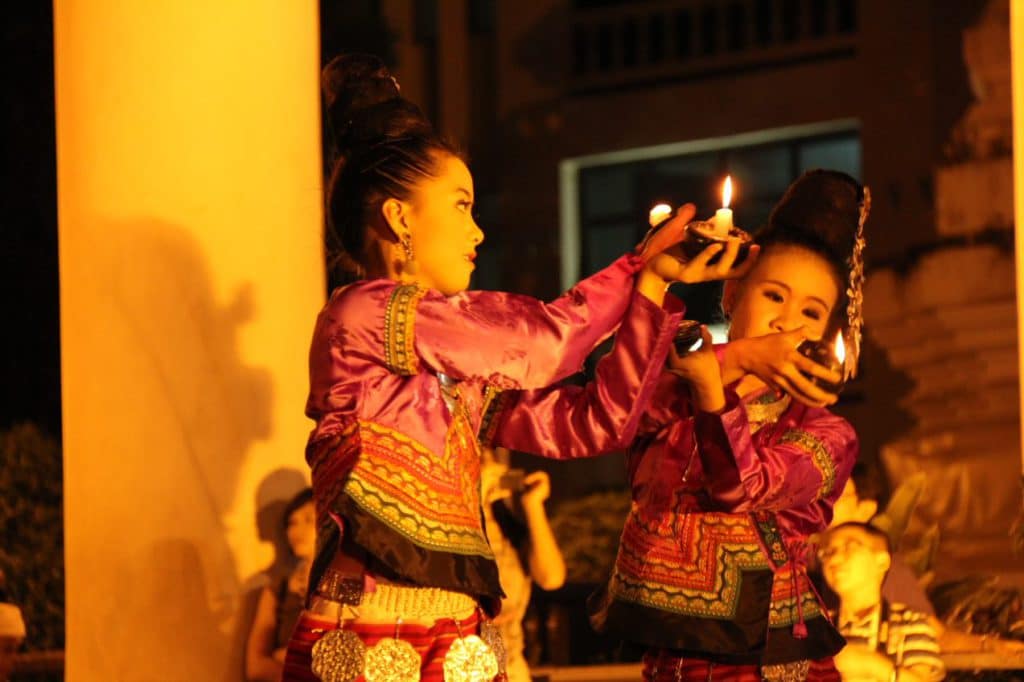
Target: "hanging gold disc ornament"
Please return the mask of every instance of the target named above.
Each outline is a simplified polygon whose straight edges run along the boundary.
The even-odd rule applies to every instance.
[[[364,669],[363,673],[367,682],[419,682],[421,670],[421,657],[410,643],[396,638],[383,638],[366,652]]]
[[[324,634],[312,647],[312,671],[322,682],[350,682],[360,676],[363,672],[366,650],[365,646],[356,633],[350,630],[337,629]]]
[[[498,662],[495,654],[487,644],[477,635],[468,635],[454,641],[443,662],[443,671],[446,682],[488,682],[496,677],[498,673]]]

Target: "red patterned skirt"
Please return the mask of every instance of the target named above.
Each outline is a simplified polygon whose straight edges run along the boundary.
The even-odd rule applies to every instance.
[[[717,663],[690,657],[681,657],[670,651],[662,649],[653,649],[646,652],[643,658],[643,681],[648,682],[762,682],[764,678],[759,665],[741,665]],[[810,661],[810,667],[806,680],[810,682],[841,682],[841,678],[831,658]]]
[[[451,619],[438,620],[431,626],[401,624],[399,631],[399,638],[411,644],[421,658],[421,681],[426,682],[444,682],[443,662],[453,642],[461,636],[479,633],[479,618],[475,615],[471,618],[457,622]],[[322,620],[303,612],[288,644],[282,682],[320,682],[311,670],[313,645],[325,633],[337,628],[337,621]],[[396,637],[396,624],[356,624],[345,626],[358,635],[368,649],[384,638]],[[356,682],[361,682],[365,679],[360,676]]]

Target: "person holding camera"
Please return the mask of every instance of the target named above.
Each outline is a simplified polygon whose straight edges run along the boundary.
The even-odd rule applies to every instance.
[[[481,475],[484,516],[487,536],[495,555],[502,589],[505,593],[500,614],[493,621],[500,628],[506,650],[506,671],[509,682],[530,682],[530,673],[524,654],[524,638],[522,624],[530,599],[531,587],[534,582],[543,590],[556,590],[564,584],[566,573],[565,562],[554,537],[544,505],[550,493],[550,480],[545,471],[527,473],[523,470],[510,468],[508,449],[487,447],[482,449],[482,464]]]

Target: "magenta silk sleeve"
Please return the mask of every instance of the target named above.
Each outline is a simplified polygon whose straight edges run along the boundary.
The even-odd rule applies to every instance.
[[[635,436],[640,418],[663,369],[668,350],[683,315],[681,301],[667,296],[665,308],[661,308],[639,293],[634,292],[631,304],[616,336],[612,351],[598,362],[594,379],[583,386],[564,386],[512,394],[495,419],[491,440],[493,444],[552,458],[566,459],[598,455],[626,448]]]
[[[363,360],[385,365],[396,374],[411,376],[425,370],[448,375],[457,380],[480,380],[501,389],[536,388],[547,386],[578,371],[589,352],[616,329],[630,301],[635,273],[643,266],[638,256],[627,255],[578,284],[552,303],[545,303],[531,297],[502,292],[470,291],[447,297],[436,291],[379,279],[358,283],[335,293],[324,312],[324,323],[335,328],[326,331],[346,353],[363,355]]]
[[[689,387],[686,381],[677,375],[665,370],[658,378],[644,411],[641,415],[637,433],[642,436],[655,434],[672,422],[688,418],[692,415],[692,404],[690,400]],[[723,352],[726,344],[716,344],[713,348],[717,360],[722,363]]]
[[[707,489],[713,501],[731,511],[778,510],[807,507],[818,500],[831,499],[838,495],[853,466],[858,450],[857,436],[848,422],[824,409],[797,407],[798,419],[784,415],[779,423],[752,434],[745,408],[733,390],[727,390],[727,406],[721,414],[699,413],[694,417],[699,456],[708,481]]]

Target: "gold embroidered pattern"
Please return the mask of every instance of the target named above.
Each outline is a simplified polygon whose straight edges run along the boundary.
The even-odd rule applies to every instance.
[[[669,522],[644,519],[635,509],[627,520],[609,588],[612,597],[663,610],[700,617],[729,618],[736,614],[743,571],[768,570],[769,566],[760,548],[752,521],[748,516],[722,513],[678,514]]]
[[[751,402],[743,404],[745,409],[752,433],[759,431],[763,426],[776,422],[789,407],[791,403],[791,399],[789,395],[777,397],[769,391],[763,396]]]
[[[414,323],[417,305],[428,291],[414,284],[396,286],[389,299],[385,313],[385,361],[389,368],[397,374],[409,376],[417,374],[419,370],[414,347],[415,335]]]
[[[473,433],[465,419],[454,418],[442,458],[417,441],[393,429],[368,421],[359,421],[360,454],[345,482],[343,490],[359,507],[414,543],[427,549],[494,559],[481,524],[479,492],[479,476],[480,458]]]
[[[801,621],[801,617],[805,621],[821,615],[821,607],[804,570],[797,570],[795,584],[794,583],[794,571],[788,566],[776,572],[773,581],[772,597],[769,615],[769,627],[776,628],[785,628]],[[797,608],[797,595],[800,599],[800,609]]]
[[[497,430],[502,414],[511,403],[512,394],[505,392],[491,385],[487,385],[484,389],[483,403],[481,423],[478,432],[478,438],[483,445],[490,445]]]
[[[811,457],[815,467],[821,475],[822,483],[819,493],[819,497],[826,497],[834,488],[836,475],[835,464],[833,460],[822,441],[808,432],[797,429],[792,429],[785,432],[780,439],[780,445],[793,444],[807,452]]]

